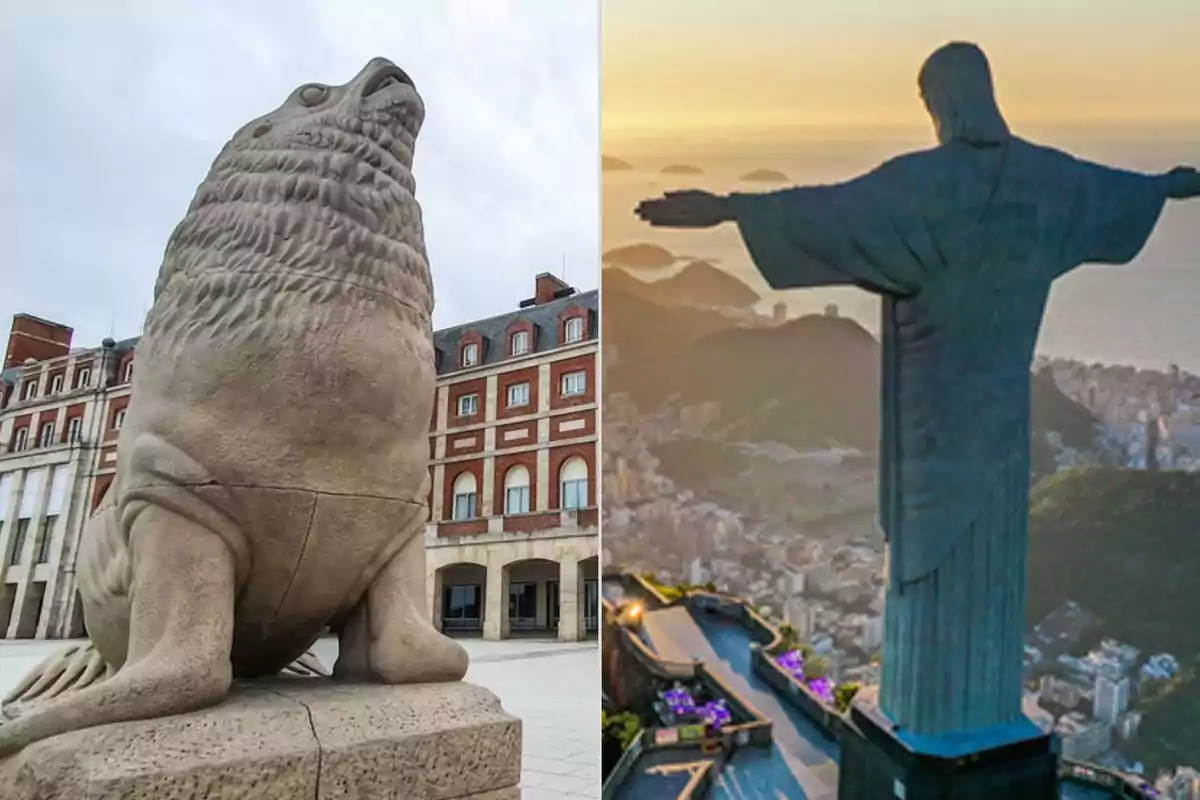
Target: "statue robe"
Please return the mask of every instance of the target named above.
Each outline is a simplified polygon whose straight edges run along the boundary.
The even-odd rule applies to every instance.
[[[851,284],[883,295],[880,518],[888,543],[889,571],[881,707],[897,724],[924,735],[1009,724],[1020,718],[1030,463],[1030,365],[1052,280],[1083,263],[1124,263],[1134,259],[1152,232],[1166,198],[1155,178],[1093,164],[1013,137],[998,146],[978,147],[957,141],[894,159],[861,177],[842,184],[732,196],[733,209],[748,250],[766,280],[775,290]]]

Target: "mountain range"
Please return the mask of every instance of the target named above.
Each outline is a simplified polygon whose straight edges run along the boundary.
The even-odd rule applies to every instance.
[[[707,263],[692,273],[689,267],[667,282],[645,283],[626,271],[610,267],[602,272],[603,300],[602,306],[605,346],[617,354],[614,364],[605,366],[605,392],[627,392],[638,406],[648,411],[674,396],[684,405],[712,402],[720,405],[722,422],[736,425],[738,437],[748,440],[773,440],[799,447],[825,447],[836,443],[870,451],[877,447],[880,347],[873,335],[852,319],[833,316],[803,316],[777,325],[762,317],[753,320],[694,307],[684,300],[698,295],[717,296],[710,287],[727,285],[712,276],[719,271]],[[1039,475],[1054,472],[1056,451],[1045,441],[1047,431],[1056,431],[1066,445],[1086,451],[1095,445],[1095,420],[1087,409],[1063,395],[1048,377],[1034,375],[1032,392],[1034,469]]]

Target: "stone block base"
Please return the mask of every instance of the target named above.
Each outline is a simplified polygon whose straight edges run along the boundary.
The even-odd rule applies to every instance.
[[[322,679],[298,678],[238,684],[224,703],[206,710],[150,721],[123,723],[74,732],[39,742],[0,763],[0,800],[181,800],[200,797],[215,800],[328,800],[347,798],[423,800],[520,800],[522,723],[504,712],[498,699],[486,689],[463,683],[431,684],[392,687],[343,685]]]
[[[1023,800],[1059,800],[1058,757],[1056,742],[1050,735],[1041,735],[1011,744],[953,757],[916,752],[898,738],[885,718],[869,705],[856,703],[851,710],[851,723],[842,740],[838,795],[839,800],[992,800],[998,798],[1019,798]]]

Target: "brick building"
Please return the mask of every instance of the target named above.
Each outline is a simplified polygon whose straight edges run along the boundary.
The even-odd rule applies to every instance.
[[[517,311],[435,333],[439,382],[430,439],[432,485],[427,540],[430,612],[446,631],[500,638],[528,630],[572,640],[596,631],[598,530],[595,505],[597,292],[577,293],[550,274],[537,277],[534,297],[521,303]],[[83,635],[83,621],[74,581],[74,561],[83,524],[114,479],[116,442],[128,401],[137,340],[105,340],[99,348],[73,349],[71,328],[27,315],[15,316],[0,377],[0,638],[65,638]]]

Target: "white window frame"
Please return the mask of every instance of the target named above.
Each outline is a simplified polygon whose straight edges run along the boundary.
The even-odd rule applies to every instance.
[[[504,511],[505,515],[517,515],[530,513],[531,509],[531,487],[527,484],[523,486],[507,487],[505,490],[505,507]]]
[[[112,430],[117,431],[121,430],[126,418],[126,409],[119,409],[114,413]]]
[[[579,396],[585,394],[587,390],[587,382],[586,371],[582,370],[578,370],[562,374],[560,381],[560,397],[570,397]],[[576,381],[577,378],[579,384],[577,388],[572,386]]]
[[[29,437],[29,426],[27,425],[17,429],[14,435],[13,447],[14,451],[22,451],[26,449]]]
[[[77,370],[74,377],[74,389],[86,388],[90,382],[91,371],[90,367],[84,367]]]
[[[479,488],[478,481],[475,475],[467,470],[455,476],[452,489],[451,521],[463,521],[477,518],[479,511]],[[468,484],[467,478],[469,478],[469,491],[461,491],[461,488]]]
[[[584,337],[584,319],[580,316],[574,316],[566,320],[564,324],[564,343],[568,344],[583,341]]]
[[[471,393],[459,396],[457,400],[457,416],[462,417],[468,417],[473,416],[479,413],[479,394]]]
[[[476,343],[469,343],[462,347],[460,358],[462,367],[467,368],[479,365],[479,345]]]
[[[575,456],[563,463],[559,470],[559,507],[564,510],[576,510],[588,507],[588,496],[590,476],[590,472],[585,461]],[[568,479],[564,477],[568,467],[579,460],[587,471],[580,477]]]
[[[46,447],[53,443],[54,439],[56,425],[54,421],[52,421],[41,424],[38,435],[38,439],[39,447]]]
[[[452,518],[453,521],[464,521],[478,518],[478,491],[474,491],[455,494],[453,499]]]
[[[131,382],[132,378],[134,363],[131,358],[126,364],[123,370],[122,383],[127,383]]]
[[[510,343],[511,354],[515,357],[529,353],[531,349],[529,331],[522,330],[514,332],[511,336]]]
[[[588,507],[587,497],[589,480],[586,478],[562,482],[560,489],[561,495],[561,507],[565,510],[576,510]]]
[[[524,382],[510,384],[507,388],[506,397],[507,407],[511,408],[528,406],[531,401],[530,383],[526,381]],[[514,390],[523,389],[522,396],[516,398],[521,402],[514,402]]]
[[[54,375],[51,380],[51,386],[50,390],[51,394],[56,394],[62,392],[64,384],[65,375],[61,373],[60,374]]]
[[[23,383],[22,394],[22,400],[30,400],[36,398],[39,388],[39,381],[36,379],[28,379]]]
[[[82,417],[78,416],[74,416],[68,420],[67,435],[67,443],[75,443],[81,441],[82,423]]]

